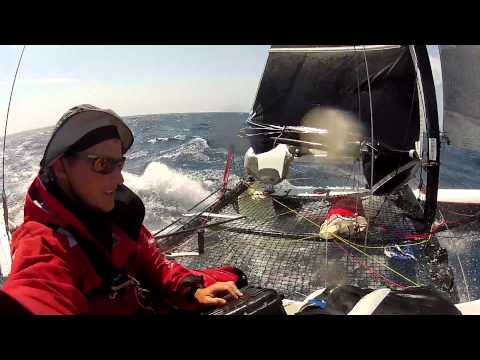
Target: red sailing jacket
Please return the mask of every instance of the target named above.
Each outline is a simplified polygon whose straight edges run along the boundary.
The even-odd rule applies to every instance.
[[[113,300],[107,292],[97,291],[103,287],[103,281],[73,235],[64,229],[71,228],[84,239],[103,249],[74,214],[68,210],[51,194],[47,190],[38,176],[30,187],[26,197],[24,212],[24,223],[14,232],[12,242],[12,267],[11,272],[2,290],[16,300],[34,314],[136,314],[143,305],[135,286],[129,287]],[[200,305],[189,295],[192,289],[191,279],[200,279],[205,287],[217,281],[239,281],[242,273],[232,266],[218,269],[190,270],[164,256],[155,245],[155,241],[150,232],[142,225],[138,238],[135,242],[121,229],[114,226],[112,231],[113,247],[110,257],[113,267],[117,269],[127,269],[128,274],[139,280],[142,285],[146,283],[154,298],[160,298],[163,303],[181,310],[200,310]]]

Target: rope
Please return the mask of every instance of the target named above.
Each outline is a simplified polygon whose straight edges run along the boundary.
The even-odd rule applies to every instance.
[[[345,243],[372,261],[384,267],[405,280],[417,287],[421,286],[421,285],[406,277],[400,273],[395,270],[391,268],[387,265],[379,262],[373,257],[360,249],[354,244],[333,233],[331,233],[336,239],[340,241]],[[304,219],[320,229],[319,225],[305,217],[303,215],[296,211],[283,204],[276,199],[272,198],[272,200],[276,202],[280,205],[285,207],[293,212],[298,216]]]
[[[274,149],[276,145],[278,140],[279,140],[284,133],[284,132],[286,128],[286,126],[283,126],[283,127],[280,133],[275,139],[273,145]]]
[[[341,248],[344,252],[355,260],[359,260],[360,261],[360,265],[364,267],[368,270],[375,276],[382,279],[385,283],[392,285],[395,287],[402,288],[406,288],[406,286],[401,284],[399,284],[387,278],[387,277],[380,273],[369,267],[367,263],[356,258],[352,253],[345,249],[339,244],[336,242],[334,242],[337,247]]]
[[[234,159],[233,149],[232,145],[229,145],[228,150],[226,163],[224,171],[223,180],[222,197],[223,197],[225,190],[226,192],[227,183],[228,183],[231,172]]]
[[[387,265],[379,262],[375,260],[372,256],[361,250],[351,243],[347,241],[341,237],[333,233],[331,234],[337,239],[349,245],[354,249],[373,261],[389,270],[402,278],[417,287],[421,286],[421,285],[406,277],[402,274],[391,268]]]
[[[343,242],[350,244],[348,245],[353,245],[361,248],[368,249],[386,249],[390,247],[389,245],[385,246],[367,246],[353,243],[343,238]],[[435,233],[430,233],[428,234],[429,238],[423,241],[410,244],[405,244],[395,245],[398,247],[404,247],[417,246],[426,243],[430,241],[432,236]]]
[[[411,240],[426,239],[426,240],[410,244],[405,244],[395,245],[398,247],[403,247],[418,246],[426,243],[430,241],[433,235],[445,229],[441,228],[446,225],[448,231],[448,225],[456,225],[460,224],[461,225],[466,224],[462,222],[450,222],[444,221],[433,228],[433,224],[430,233],[418,234],[404,235],[404,240]],[[352,244],[361,248],[370,249],[385,249],[391,246],[366,246],[358,244]],[[345,239],[344,240],[345,242],[352,243]]]

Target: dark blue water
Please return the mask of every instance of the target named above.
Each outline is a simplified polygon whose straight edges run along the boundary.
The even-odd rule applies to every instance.
[[[194,113],[190,114],[169,114],[138,116],[125,118],[135,135],[135,141],[127,156],[128,160],[125,167],[124,176],[126,184],[141,196],[146,206],[147,214],[145,222],[150,229],[157,229],[169,223],[220,185],[224,169],[228,145],[233,145],[235,157],[234,168],[234,176],[241,176],[243,172],[243,156],[248,148],[248,143],[238,136],[239,130],[245,125],[246,113]],[[53,128],[43,128],[7,136],[6,165],[6,188],[11,219],[18,224],[22,222],[24,197],[28,187],[38,172],[40,160]],[[451,147],[443,146],[441,156],[442,162],[440,182],[440,188],[457,188],[480,189],[480,153]],[[290,182],[295,185],[330,186],[339,186],[351,184],[352,167],[314,164],[304,164],[298,163],[292,167],[289,176]],[[470,291],[476,298],[480,298],[480,276],[477,276],[477,256],[480,252],[477,240],[478,228],[474,229],[468,233],[468,247],[461,237],[449,251],[461,251],[460,255],[464,272],[470,284]],[[456,261],[458,253],[450,256],[452,261]],[[457,271],[461,271],[456,264]]]

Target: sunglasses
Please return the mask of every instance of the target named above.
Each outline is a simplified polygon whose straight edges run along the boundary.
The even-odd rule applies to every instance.
[[[74,157],[86,160],[90,160],[92,170],[97,173],[105,175],[111,174],[118,166],[121,170],[122,169],[126,160],[126,157],[117,158],[113,158],[105,156],[101,156],[90,154],[74,154]]]

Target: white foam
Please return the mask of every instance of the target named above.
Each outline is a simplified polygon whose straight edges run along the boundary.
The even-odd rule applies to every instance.
[[[154,144],[158,141],[167,141],[170,139],[166,137],[157,137],[147,140],[147,142]]]
[[[160,156],[160,158],[176,159],[180,157],[184,157],[185,156],[192,160],[197,161],[208,161],[209,157],[204,152],[210,147],[205,139],[198,137],[199,138],[194,138],[185,144],[183,144],[177,148],[175,150],[173,153],[168,152]]]
[[[209,192],[202,186],[200,182],[192,179],[181,172],[171,169],[167,165],[157,162],[153,162],[148,165],[143,174],[139,176],[125,172],[123,173],[126,185],[130,187],[140,195],[153,195],[161,201],[175,204],[185,208],[190,207],[202,199],[209,195]]]
[[[8,207],[10,220],[17,224],[23,223],[24,214],[23,211],[25,197],[29,187],[38,173],[39,168],[38,161],[35,157],[26,154],[16,162],[15,167],[20,167],[21,171],[12,169],[13,165],[9,165],[6,171],[6,181],[5,185],[6,189]],[[0,209],[1,218],[3,218],[3,209]]]
[[[144,157],[149,154],[146,152],[148,151],[141,150],[143,151],[138,151],[131,154],[126,157],[130,160],[139,158]]]
[[[204,180],[204,182],[203,182],[205,186],[210,187],[211,187],[216,183],[212,180]]]
[[[173,139],[182,141],[186,139],[186,136],[184,135],[175,135],[173,138]]]

